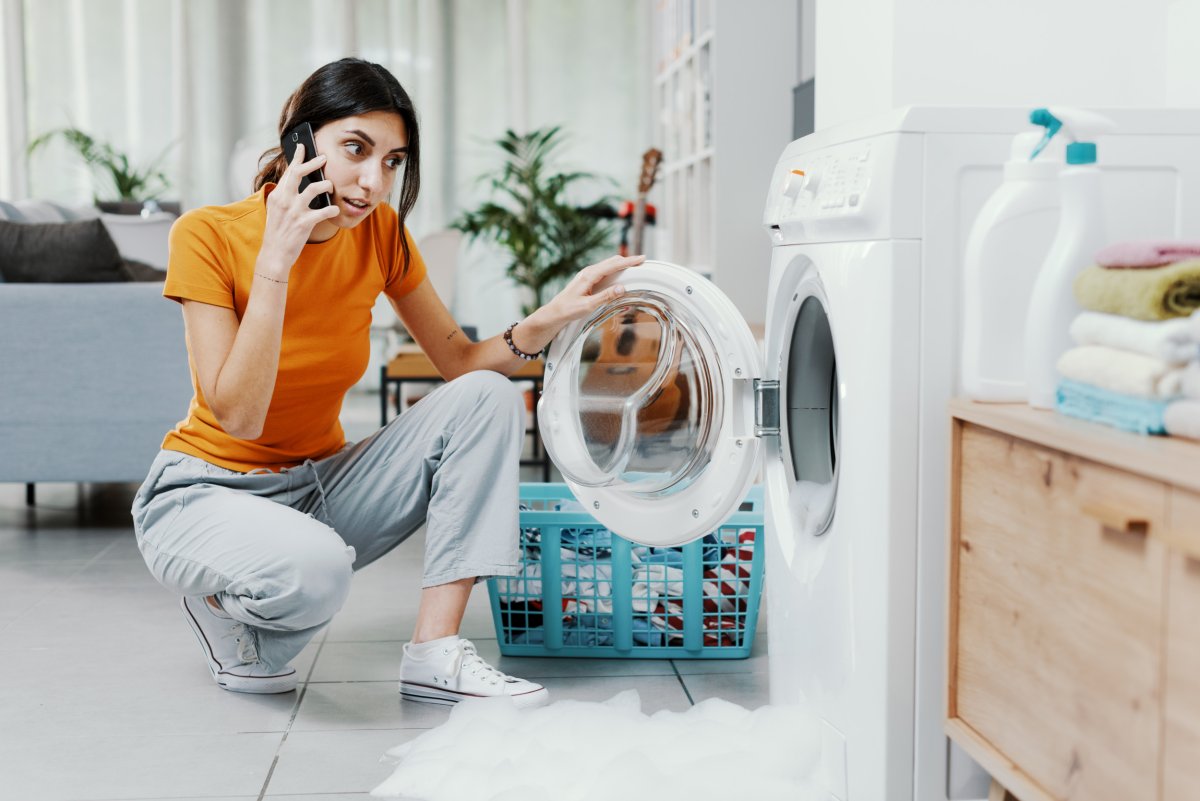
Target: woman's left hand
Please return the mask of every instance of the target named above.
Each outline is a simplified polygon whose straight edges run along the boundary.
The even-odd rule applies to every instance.
[[[596,292],[606,278],[645,261],[646,256],[611,256],[606,259],[583,268],[551,301],[520,322],[512,332],[513,345],[528,353],[535,353],[545,348],[566,324],[581,317],[586,317],[604,304],[615,300],[625,294],[625,287],[618,283]]]
[[[584,268],[551,300],[542,307],[545,314],[561,325],[590,314],[602,305],[619,297],[625,292],[624,288],[619,282],[597,293],[596,288],[610,276],[645,261],[645,255],[627,256],[613,256]]]

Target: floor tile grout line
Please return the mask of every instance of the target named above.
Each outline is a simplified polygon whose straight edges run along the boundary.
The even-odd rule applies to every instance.
[[[77,577],[99,560],[113,548],[120,543],[121,539],[114,539],[77,570],[62,580],[64,585],[71,585]],[[34,603],[21,613],[26,617],[32,613],[40,606],[52,597],[52,593],[42,593],[42,598]],[[0,636],[16,621],[15,619],[0,627]]]
[[[279,759],[280,753],[286,742],[291,731],[292,726],[299,713],[303,701],[307,691],[309,682],[325,644],[323,635],[319,642],[317,649],[304,680],[300,687],[292,713],[285,727],[262,787],[258,795],[258,801],[263,801]]]
[[[268,786],[273,776],[274,771],[278,763],[279,757],[278,750],[273,758],[267,774],[265,778],[263,786],[257,798],[257,801],[263,801]],[[281,741],[280,745],[282,748],[282,744],[286,739],[286,733]]]
[[[120,537],[114,539],[90,560],[78,571],[69,578],[72,580],[85,570],[92,566],[96,562],[100,560],[109,552],[121,544],[122,540]]]
[[[126,795],[122,795],[106,799],[98,799],[94,797],[84,798],[72,798],[64,799],[64,801],[171,801],[171,799],[166,799],[156,796],[146,796],[135,798]],[[189,801],[201,801],[204,799],[213,799],[213,801],[223,801],[230,798],[240,799],[242,798],[249,799],[254,797],[249,795],[238,795],[234,796],[222,795],[202,795],[200,796],[182,796],[177,798],[183,798]]]
[[[680,674],[678,668],[675,664],[675,660],[669,660],[672,668],[688,700],[690,705],[694,706],[695,703],[690,692],[687,687],[682,674]]]
[[[385,732],[394,731],[398,732],[429,731],[442,725],[445,721],[429,726],[397,726],[375,727],[341,728],[298,730],[294,733],[298,735],[327,734],[341,734],[353,732]]]

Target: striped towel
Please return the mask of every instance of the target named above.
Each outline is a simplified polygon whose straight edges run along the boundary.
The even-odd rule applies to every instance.
[[[1056,409],[1065,415],[1107,425],[1140,434],[1165,434],[1164,412],[1169,402],[1126,396],[1103,389],[1074,381],[1064,380],[1058,386]]]

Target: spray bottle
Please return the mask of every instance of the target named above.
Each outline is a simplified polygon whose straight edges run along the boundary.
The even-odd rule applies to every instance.
[[[1028,397],[1025,383],[1024,344],[1026,317],[1035,281],[1059,225],[1060,189],[1058,181],[1065,155],[1062,140],[1054,139],[1047,147],[1041,145],[1042,133],[1031,131],[1015,136],[1000,187],[988,198],[971,228],[966,245],[964,267],[963,339],[961,357],[962,390],[972,400],[991,402],[1024,402]]]
[[[1059,379],[1056,366],[1061,355],[1070,347],[1069,325],[1080,310],[1073,294],[1073,281],[1081,270],[1093,263],[1095,253],[1106,243],[1101,174],[1096,164],[1096,138],[1115,129],[1113,121],[1098,114],[1069,108],[1033,110],[1030,121],[1047,129],[1034,156],[1060,132],[1070,141],[1066,149],[1066,167],[1059,176],[1061,210],[1058,229],[1034,285],[1025,326],[1025,375],[1029,404],[1036,408],[1053,409]]]

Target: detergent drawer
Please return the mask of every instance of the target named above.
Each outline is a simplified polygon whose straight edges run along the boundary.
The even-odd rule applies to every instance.
[[[1158,535],[1165,529],[1168,485],[972,423],[956,421],[954,441],[955,502],[951,512],[949,733],[957,740],[968,739],[967,749],[1023,801],[1038,799],[1157,799],[1163,736],[1162,677],[1165,601],[1169,548]]]

